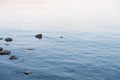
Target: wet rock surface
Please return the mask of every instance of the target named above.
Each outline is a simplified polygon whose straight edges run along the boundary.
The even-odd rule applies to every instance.
[[[0,38],[0,40],[3,40],[3,38]]]
[[[0,55],[9,55],[11,52],[8,50],[2,50],[4,51],[0,51]]]
[[[60,36],[60,38],[63,38],[63,36]]]
[[[35,35],[36,38],[41,39],[42,38],[42,34],[39,34]]]
[[[30,50],[30,51],[35,49],[33,48],[28,48],[25,50]]]
[[[18,59],[18,57],[14,55],[15,56],[10,56],[9,60],[10,59],[11,60]]]
[[[2,49],[4,48],[0,47],[0,51],[4,50]]]
[[[4,41],[8,42],[12,42],[14,40],[12,38],[8,37],[4,39],[6,40]]]
[[[25,75],[29,75],[31,73],[27,70],[26,70],[23,72]]]

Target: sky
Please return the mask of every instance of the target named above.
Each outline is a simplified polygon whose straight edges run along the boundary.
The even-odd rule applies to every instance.
[[[36,28],[39,26],[49,28],[50,26],[54,26],[53,28],[65,28],[73,27],[85,29],[88,28],[88,29],[93,28],[97,28],[97,29],[101,28],[101,26],[105,28],[114,28],[118,30],[118,29],[120,25],[120,0],[0,0],[0,27],[5,26],[15,26],[31,28],[36,26]]]

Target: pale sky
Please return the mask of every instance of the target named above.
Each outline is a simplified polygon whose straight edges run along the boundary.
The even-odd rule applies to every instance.
[[[7,21],[11,24],[14,25],[14,24],[16,25],[29,26],[26,24],[30,23],[34,26],[38,26],[38,24],[39,23],[40,23],[39,25],[52,26],[52,25],[61,26],[65,27],[65,25],[69,25],[73,27],[77,26],[79,29],[80,25],[85,26],[81,28],[83,28],[87,25],[91,28],[90,26],[98,26],[96,25],[105,26],[113,26],[118,28],[119,25],[120,27],[120,0],[0,0],[0,20],[3,21],[0,25],[4,25]],[[5,20],[6,22],[4,22]]]

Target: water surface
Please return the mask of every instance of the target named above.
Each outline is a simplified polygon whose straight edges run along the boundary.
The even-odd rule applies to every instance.
[[[14,80],[12,79],[19,80],[69,80],[95,80],[93,79],[102,80],[111,80],[116,79],[114,80],[119,80],[120,76],[119,77],[120,71],[120,63],[119,65],[120,60],[119,56],[120,56],[119,52],[120,44],[119,42],[120,38],[120,34],[110,33],[102,34],[102,33],[82,32],[57,31],[37,30],[21,30],[17,29],[13,28],[15,29],[7,29],[9,30],[3,29],[2,29],[1,33],[0,31],[1,37],[5,37],[9,36],[13,37],[14,41],[10,43],[9,44],[8,46],[4,45],[7,43],[3,40],[1,40],[0,43],[3,48],[11,51],[11,55],[15,55],[18,56],[18,60],[9,60],[10,55],[6,56],[0,56],[1,61],[0,62],[0,73],[0,77],[2,77],[2,80]],[[40,40],[35,38],[34,35],[37,33],[43,33],[43,38]],[[24,76],[23,71],[27,69],[32,73],[29,75],[25,75]],[[64,39],[62,39],[58,37],[62,35],[63,35]],[[28,48],[32,48],[34,50],[27,50]]]
[[[69,0],[33,0],[35,1],[29,0],[16,0],[18,1],[12,0],[7,0],[5,1],[0,1],[0,38],[4,39],[0,41],[0,47],[11,51],[10,55],[0,56],[0,76],[1,80],[119,80],[120,78],[120,33],[120,14],[119,16],[120,11],[119,0],[100,0],[102,1],[94,0],[73,0],[75,1]],[[43,33],[43,38],[39,40],[34,37],[37,33]],[[7,37],[12,37],[13,41],[7,44],[4,40]],[[11,55],[15,55],[19,58],[15,60],[8,60]],[[26,70],[30,71],[30,75],[24,75],[22,72]],[[64,38],[60,38],[61,35]],[[33,50],[26,50],[31,49]]]

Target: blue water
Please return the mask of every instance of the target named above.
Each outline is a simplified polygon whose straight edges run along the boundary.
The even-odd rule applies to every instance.
[[[0,37],[4,38],[9,36],[13,38],[13,42],[7,43],[10,45],[6,45],[6,43],[4,40],[0,40],[0,46],[6,49],[11,51],[11,54],[9,55],[4,56],[0,56],[0,80],[120,80],[120,35],[119,33],[115,33],[85,32],[76,31],[48,30],[35,30],[17,29],[15,28],[11,29],[7,29],[3,28],[0,32]],[[43,38],[39,40],[34,37],[35,33],[36,35],[37,33],[41,33],[43,34]],[[9,60],[10,55],[15,55],[19,58],[15,60]],[[29,70],[31,74],[27,75],[24,75],[22,71]],[[60,38],[58,37],[62,35],[65,38]],[[34,50],[27,50],[28,48],[32,48]]]

